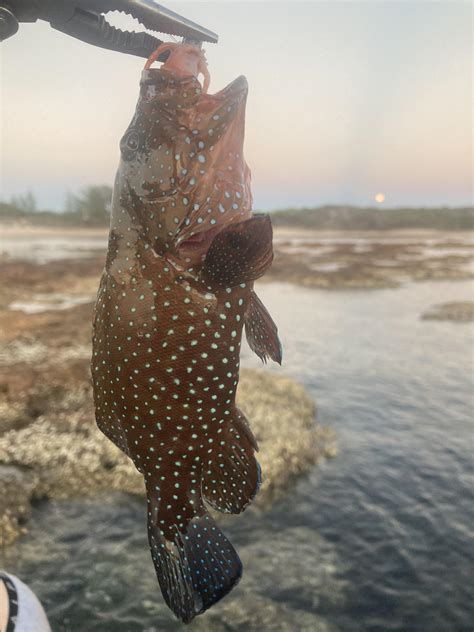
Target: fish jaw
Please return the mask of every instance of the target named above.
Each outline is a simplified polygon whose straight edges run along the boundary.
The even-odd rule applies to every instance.
[[[180,236],[177,242],[176,250],[178,257],[189,265],[194,266],[198,266],[203,263],[212,244],[217,236],[228,229],[232,226],[240,223],[252,217],[251,208],[247,206],[236,212],[229,212],[221,217],[219,217],[222,204],[218,203],[218,209],[217,217],[211,218],[211,228],[206,228],[199,231],[199,224],[194,223],[190,230],[185,227],[181,232]]]
[[[192,236],[185,240],[181,241],[177,251],[179,259],[185,261],[187,265],[196,266],[201,265],[215,237],[224,227],[219,226],[200,232],[195,232]]]

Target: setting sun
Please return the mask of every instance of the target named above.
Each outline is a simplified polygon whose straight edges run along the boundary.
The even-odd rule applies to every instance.
[[[374,197],[374,199],[377,203],[382,204],[385,200],[385,195],[382,193],[377,193]]]

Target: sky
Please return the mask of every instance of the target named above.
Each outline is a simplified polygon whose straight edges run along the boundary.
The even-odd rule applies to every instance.
[[[245,157],[252,171],[254,208],[261,210],[329,204],[374,205],[377,193],[386,197],[381,207],[461,205],[472,205],[472,2],[414,2],[410,0],[358,2],[238,2],[221,0],[217,2],[178,2],[162,0],[162,4],[219,34],[219,44],[204,44],[212,80],[209,92],[215,92],[243,73],[250,83],[246,122]],[[46,23],[21,24],[18,34],[1,44],[0,200],[32,190],[41,208],[62,209],[68,191],[75,192],[90,184],[112,184],[119,159],[118,143],[133,115],[144,60],[87,45],[51,29]],[[114,14],[114,25],[134,27],[132,21]]]

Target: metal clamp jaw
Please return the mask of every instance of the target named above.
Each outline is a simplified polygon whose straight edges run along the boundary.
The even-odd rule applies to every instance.
[[[88,43],[103,48],[147,58],[163,42],[147,32],[138,32],[123,31],[114,27],[107,22],[104,14],[111,11],[123,12],[135,18],[147,29],[182,37],[187,41],[199,42],[206,41],[215,43],[219,39],[215,33],[165,8],[151,0],[0,0],[0,42],[17,33],[19,22],[34,22],[39,19],[49,22],[53,28]]]

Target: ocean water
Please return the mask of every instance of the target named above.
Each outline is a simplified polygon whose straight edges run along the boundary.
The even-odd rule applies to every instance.
[[[68,258],[85,258],[102,253],[107,246],[107,233],[105,229],[102,235],[85,236],[81,234],[75,236],[72,232],[66,236],[55,236],[50,234],[42,235],[24,235],[20,232],[16,235],[0,235],[0,255],[33,262],[41,264]]]
[[[473,460],[473,324],[420,320],[420,315],[435,303],[473,299],[472,282],[413,282],[397,289],[365,291],[333,291],[309,290],[286,284],[261,284],[257,291],[278,324],[284,347],[284,366],[267,369],[289,375],[303,383],[317,402],[319,422],[333,427],[339,436],[340,455],[301,478],[288,494],[264,513],[248,510],[244,515],[226,519],[224,527],[244,561],[244,577],[234,592],[191,625],[191,629],[212,631],[259,630],[323,632],[430,631],[471,631],[474,626],[473,588],[474,548]],[[4,563],[34,588],[46,607],[54,632],[157,632],[183,629],[164,605],[155,578],[146,539],[144,502],[118,494],[92,500],[39,504],[32,515],[30,532]],[[259,361],[244,347],[243,366],[259,367]]]

